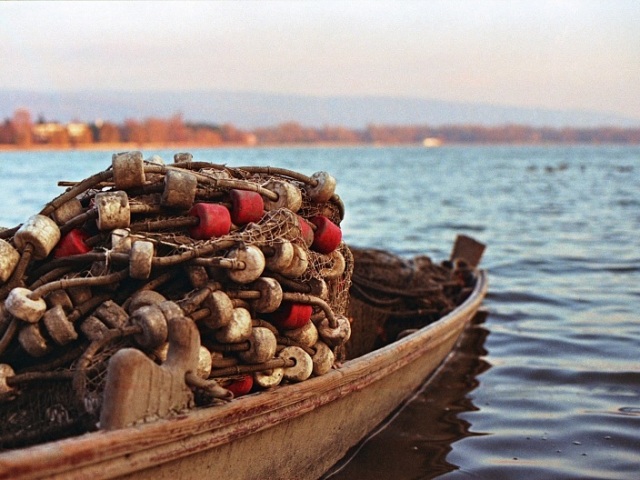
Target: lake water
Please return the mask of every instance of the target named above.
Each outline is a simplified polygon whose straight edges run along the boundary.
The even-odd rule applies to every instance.
[[[438,261],[448,257],[456,233],[469,234],[489,245],[482,262],[489,274],[488,318],[468,331],[460,348],[443,369],[387,426],[353,452],[350,462],[341,464],[331,479],[460,479],[640,479],[640,209],[640,147],[491,147],[401,148],[288,148],[191,150],[195,159],[232,165],[268,165],[286,167],[309,173],[326,169],[338,179],[338,192],[345,202],[344,238],[349,244],[389,249],[404,255],[427,254]],[[111,152],[0,152],[0,226],[13,227],[41,209],[44,203],[60,193],[57,180],[79,180],[110,165]],[[158,154],[170,162],[174,151],[144,151],[145,155]]]

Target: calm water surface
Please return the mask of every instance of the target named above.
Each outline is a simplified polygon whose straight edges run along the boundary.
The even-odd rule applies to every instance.
[[[345,239],[353,245],[386,248],[405,255],[426,253],[439,261],[447,257],[456,233],[472,235],[490,246],[482,262],[490,277],[487,320],[470,328],[455,355],[393,420],[354,452],[350,462],[341,464],[331,479],[460,479],[640,479],[640,179],[640,147],[450,147],[437,149],[397,148],[191,150],[196,159],[232,165],[270,165],[292,168],[307,173],[326,169],[336,176],[347,213],[343,226]],[[0,153],[0,226],[18,225],[60,192],[57,180],[79,180],[110,165],[110,152],[41,152],[37,153]],[[148,151],[170,160],[174,152]]]

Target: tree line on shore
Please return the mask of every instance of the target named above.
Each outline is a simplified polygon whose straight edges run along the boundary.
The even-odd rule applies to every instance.
[[[557,128],[520,125],[486,126],[478,125],[425,126],[413,125],[369,125],[361,130],[337,126],[310,127],[294,122],[283,123],[276,126],[244,130],[229,124],[198,123],[185,121],[180,114],[166,118],[148,118],[142,121],[129,119],[120,124],[105,121],[60,123],[39,118],[33,122],[28,110],[20,109],[0,124],[0,144],[11,145],[22,148],[38,146],[69,147],[96,144],[133,143],[138,145],[151,144],[181,144],[195,146],[305,144],[374,144],[378,145],[423,144],[429,146],[450,144],[640,144],[640,128],[599,127],[595,128]]]

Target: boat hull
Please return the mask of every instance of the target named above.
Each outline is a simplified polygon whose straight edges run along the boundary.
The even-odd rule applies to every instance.
[[[486,275],[481,271],[474,291],[462,305],[445,317],[392,344],[348,362],[326,374],[300,383],[254,394],[218,407],[200,409],[167,420],[109,432],[99,431],[74,438],[0,454],[0,479],[38,479],[45,478],[84,479],[89,478],[182,479],[205,478],[254,479],[258,478],[297,479],[317,479],[417,390],[451,352],[464,328],[479,309],[487,289]]]

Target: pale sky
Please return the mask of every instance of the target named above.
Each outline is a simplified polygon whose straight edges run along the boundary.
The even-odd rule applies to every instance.
[[[640,0],[542,0],[345,1],[138,2],[0,2],[0,87],[50,91],[103,89],[120,90],[223,90],[332,96],[351,95],[385,95],[557,109],[593,110],[640,118]]]

